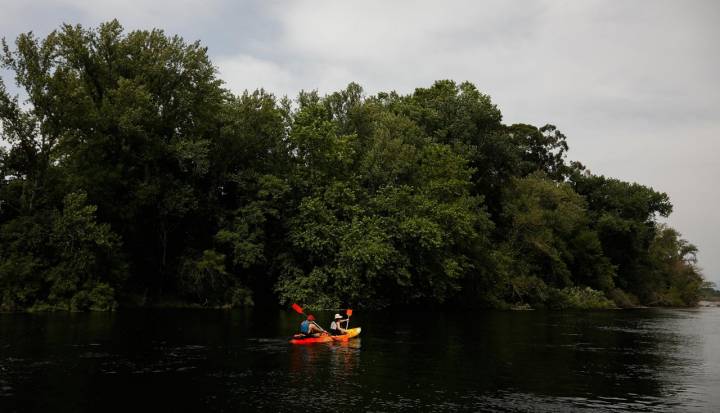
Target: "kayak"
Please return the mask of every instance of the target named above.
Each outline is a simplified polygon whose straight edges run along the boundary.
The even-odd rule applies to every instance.
[[[357,337],[361,331],[361,327],[357,327],[347,330],[347,334],[341,335],[337,335],[335,336],[327,334],[316,337],[305,337],[302,335],[295,335],[290,341],[290,343],[295,344],[309,344],[327,342],[344,342],[348,341],[352,338]]]

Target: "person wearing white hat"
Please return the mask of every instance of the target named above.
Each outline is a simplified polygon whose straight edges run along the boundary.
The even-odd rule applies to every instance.
[[[345,321],[341,315],[339,314],[335,314],[334,319],[330,326],[330,330],[329,330],[332,335],[341,335],[346,334],[347,330],[341,327],[341,323]]]

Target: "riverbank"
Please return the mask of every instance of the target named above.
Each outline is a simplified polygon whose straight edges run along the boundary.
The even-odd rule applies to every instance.
[[[24,310],[8,311],[0,311],[0,314],[63,313],[103,313],[122,312],[126,310],[194,310],[231,311],[244,308],[248,309],[284,308],[289,306],[265,303],[257,306],[251,305],[240,307],[229,305],[207,305],[176,299],[165,298],[142,304],[135,302],[123,303],[112,308],[100,310],[96,309],[74,310],[65,307],[53,306],[34,306]],[[621,306],[573,307],[558,308],[552,307],[533,307],[527,304],[516,304],[499,307],[482,307],[472,308],[437,305],[431,306],[394,306],[380,309],[376,308],[364,310],[368,312],[374,312],[386,310],[391,311],[401,311],[426,310],[430,308],[435,311],[466,311],[470,310],[481,311],[502,311],[513,312],[536,311],[546,311],[555,313],[570,312],[586,312],[602,310],[612,311],[619,310],[666,309],[720,308],[720,301],[702,301],[694,306],[681,307],[675,306],[647,306],[641,305]]]

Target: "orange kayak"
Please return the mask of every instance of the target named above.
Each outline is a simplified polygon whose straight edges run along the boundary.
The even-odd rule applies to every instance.
[[[343,335],[339,335],[335,336],[327,334],[322,335],[317,337],[305,337],[302,335],[297,335],[293,337],[290,341],[290,343],[295,344],[309,344],[327,342],[333,342],[337,341],[341,342],[350,340],[350,339],[358,336],[362,329],[358,327],[347,330],[347,333]]]

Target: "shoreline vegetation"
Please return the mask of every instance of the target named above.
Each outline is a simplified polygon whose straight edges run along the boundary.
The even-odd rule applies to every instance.
[[[298,302],[312,308],[378,308],[427,305],[460,308],[538,309],[593,309],[650,306],[694,307],[713,286],[704,282],[696,258],[697,248],[659,220],[672,214],[669,196],[643,185],[597,175],[579,162],[567,160],[568,140],[554,125],[503,124],[500,109],[471,83],[441,80],[406,95],[392,91],[366,95],[357,83],[325,96],[307,90],[290,100],[261,89],[236,95],[226,89],[204,47],[156,29],[126,32],[116,20],[91,29],[66,24],[41,40],[29,33],[2,44],[1,64],[8,74],[0,83],[0,143],[0,204],[0,311],[107,310],[169,302],[179,306],[219,308]],[[11,81],[24,93],[22,99],[7,92]]]

